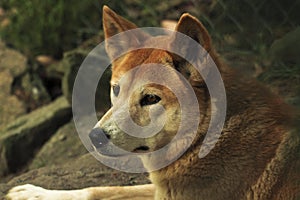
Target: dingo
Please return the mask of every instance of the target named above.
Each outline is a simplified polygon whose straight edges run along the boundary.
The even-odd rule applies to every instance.
[[[212,103],[206,86],[200,74],[184,59],[161,49],[143,49],[132,51],[113,61],[112,67],[111,90],[112,101],[117,98],[130,98],[124,96],[118,97],[120,90],[132,87],[133,80],[141,79],[147,74],[135,74],[124,81],[120,82],[121,77],[128,71],[141,64],[148,63],[158,63],[165,67],[175,69],[184,76],[189,82],[196,94],[201,112],[197,134],[188,150],[177,160],[168,166],[150,173],[150,179],[153,184],[121,187],[97,187],[66,191],[48,190],[32,185],[17,186],[9,191],[6,199],[59,199],[64,200],[69,199],[88,200],[123,199],[188,200],[197,199],[206,200],[241,199],[283,199],[300,199],[299,174],[299,137],[298,130],[293,129],[291,111],[280,99],[269,92],[256,81],[242,76],[222,63],[212,46],[210,36],[202,24],[194,17],[188,14],[183,14],[176,26],[175,30],[189,36],[204,47],[214,61],[222,76],[226,90],[227,100],[227,112],[226,119],[221,136],[212,151],[206,156],[200,159],[198,153],[208,126],[211,115]],[[149,152],[157,150],[170,142],[177,130],[181,119],[178,102],[174,94],[168,89],[155,84],[151,84],[137,91],[131,96],[129,107],[132,120],[142,126],[146,125],[150,122],[149,109],[158,105],[163,106],[166,115],[165,124],[159,134],[149,138],[142,139],[133,137],[126,134],[112,122],[112,109],[107,112],[91,135],[91,140],[98,140],[97,135],[106,134],[106,138],[125,150],[133,152]],[[106,39],[124,31],[137,28],[136,25],[119,16],[104,5],[103,12],[103,22]],[[150,36],[141,31],[134,39],[133,44],[152,43],[162,43],[171,44],[174,38],[170,35],[158,36]],[[105,49],[111,58],[122,48],[123,42],[108,44]],[[143,160],[146,168],[151,165],[151,161]],[[186,87],[183,83],[179,81],[176,87]],[[168,79],[178,79],[174,73]],[[190,47],[183,44],[182,52]],[[118,110],[117,105],[113,105],[114,109]],[[125,102],[129,99],[121,99]],[[182,125],[188,127],[188,123]]]

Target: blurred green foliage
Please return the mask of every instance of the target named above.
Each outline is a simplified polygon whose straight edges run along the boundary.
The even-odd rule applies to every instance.
[[[237,0],[230,1],[220,0],[209,0],[205,1],[187,0],[149,0],[145,1],[137,0],[87,0],[83,1],[75,0],[74,1],[60,0],[53,1],[49,0],[1,0],[0,4],[8,13],[10,23],[7,27],[0,29],[0,35],[5,42],[24,52],[28,56],[34,56],[40,54],[48,54],[60,57],[64,51],[75,48],[85,40],[99,33],[101,29],[102,6],[105,4],[122,16],[134,22],[139,26],[160,26],[160,21],[164,19],[172,19],[177,20],[183,12],[188,12],[199,18],[204,24],[210,32],[216,43],[221,47],[237,48],[239,51],[244,50],[254,52],[264,60],[267,55],[268,48],[274,39],[282,37],[285,33],[292,30],[299,25],[299,15],[300,1],[294,0],[287,0],[288,4],[267,4],[267,0],[259,1],[261,0],[246,1],[242,4]],[[273,2],[278,2],[275,0],[270,0]]]
[[[84,40],[95,34],[100,30],[101,20],[101,12],[100,5],[96,0],[74,1],[58,0],[54,1],[50,0],[1,0],[0,5],[7,11],[10,24],[0,30],[0,35],[5,42],[22,51],[28,56],[34,56],[40,54],[48,54],[57,57],[62,56],[63,51],[72,49]]]
[[[54,1],[50,0],[1,0],[0,6],[6,10],[7,16],[10,22],[8,26],[0,28],[0,37],[8,44],[21,51],[29,57],[33,57],[37,55],[44,54],[51,55],[55,57],[60,58],[65,51],[75,48],[85,40],[99,33],[102,23],[101,19],[102,15],[102,6],[106,4],[119,14],[127,18],[136,22],[140,26],[159,26],[160,20],[164,18],[168,12],[163,12],[172,9],[172,3],[168,2],[163,2],[159,0],[142,1],[136,0],[113,1],[107,0],[97,1],[93,0],[77,1],[58,0]],[[181,0],[179,2],[185,2]]]

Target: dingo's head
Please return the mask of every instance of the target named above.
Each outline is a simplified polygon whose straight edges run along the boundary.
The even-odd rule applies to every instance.
[[[210,100],[208,91],[203,79],[198,72],[191,64],[181,57],[165,50],[152,48],[142,48],[148,44],[163,44],[167,46],[173,45],[178,38],[171,34],[167,34],[162,36],[151,36],[144,31],[138,30],[132,35],[124,35],[119,41],[109,42],[106,43],[106,50],[112,61],[111,95],[112,107],[102,118],[95,129],[91,132],[90,137],[95,147],[101,149],[106,143],[111,142],[115,145],[129,152],[145,152],[154,151],[161,148],[170,142],[174,137],[181,125],[188,135],[190,125],[189,120],[194,120],[193,118],[198,117],[200,125],[198,129],[198,139],[202,138],[203,134],[207,128],[210,115]],[[143,84],[145,80],[155,77],[160,77],[160,70],[148,70],[154,67],[152,64],[168,70],[167,76],[161,77],[164,81],[172,81],[177,89],[179,87],[183,96],[188,89],[186,82],[193,88],[193,91],[197,98],[197,108],[192,108],[201,110],[200,116],[190,116],[188,120],[181,124],[182,116],[182,112],[179,101],[174,93],[167,87],[155,83]],[[207,31],[199,21],[194,17],[188,14],[183,14],[178,23],[175,30],[188,36],[201,45],[206,51],[206,56],[209,54],[215,59],[217,59],[211,47],[210,37]],[[115,35],[129,30],[136,29],[136,25],[119,16],[107,7],[103,8],[103,21],[105,37],[107,39]],[[125,131],[120,126],[131,122],[140,127],[145,127],[151,125],[153,129],[159,128],[158,133],[149,137],[138,137],[128,134],[130,127]],[[184,54],[188,53],[189,44],[183,42],[180,47],[180,51]],[[206,63],[206,57],[192,58],[196,62]],[[107,154],[111,153],[116,156],[119,153],[108,152],[111,150],[107,149],[100,153]],[[120,51],[124,51],[124,47],[127,52],[116,58]],[[182,103],[191,104],[191,100],[187,99]],[[135,47],[135,50],[130,51],[130,47]],[[131,117],[125,117],[126,113]],[[137,50],[136,47],[142,47]]]

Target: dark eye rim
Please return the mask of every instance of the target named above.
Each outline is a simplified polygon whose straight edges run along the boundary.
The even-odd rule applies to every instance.
[[[162,99],[158,96],[153,94],[147,94],[141,99],[140,104],[141,106],[145,106],[152,105],[157,103]]]
[[[119,94],[120,90],[120,86],[117,84],[113,85],[112,86],[113,94],[117,97]]]

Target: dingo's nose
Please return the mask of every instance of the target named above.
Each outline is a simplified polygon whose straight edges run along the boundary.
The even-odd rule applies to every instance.
[[[95,148],[99,148],[102,147],[108,143],[109,141],[110,136],[105,133],[101,128],[95,128],[89,133],[89,137],[92,143],[95,147]]]

